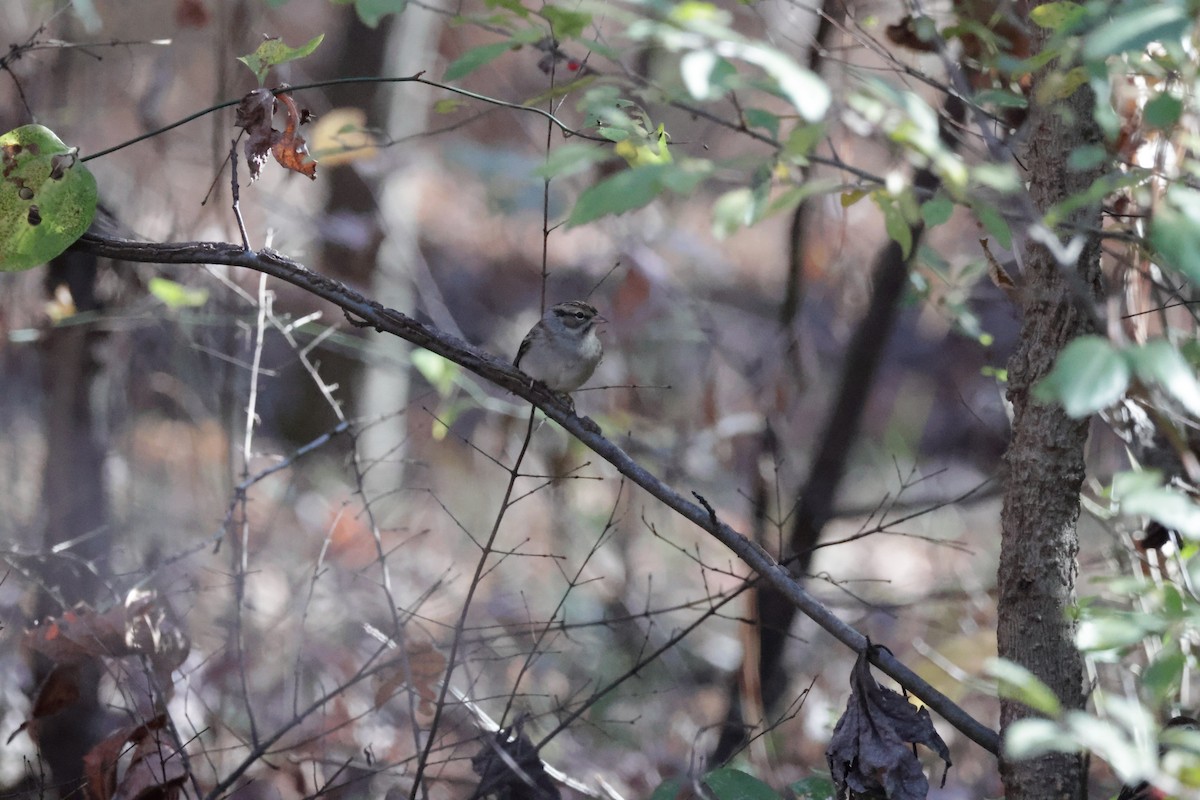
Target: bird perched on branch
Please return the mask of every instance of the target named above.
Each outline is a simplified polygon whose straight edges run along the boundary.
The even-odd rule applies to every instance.
[[[568,393],[578,388],[591,377],[603,357],[603,348],[596,332],[597,323],[607,322],[590,303],[579,301],[567,301],[549,308],[522,340],[513,364],[526,374],[556,392]]]

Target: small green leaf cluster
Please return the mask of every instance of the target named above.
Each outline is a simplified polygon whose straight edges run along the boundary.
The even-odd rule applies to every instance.
[[[1042,403],[1059,403],[1071,417],[1081,418],[1108,408],[1123,398],[1136,381],[1143,387],[1158,390],[1193,416],[1200,419],[1200,383],[1197,379],[1195,368],[1174,345],[1164,339],[1156,339],[1141,345],[1116,346],[1105,338],[1092,335],[1077,338],[1065,347],[1051,371],[1034,389],[1034,397]]]
[[[237,60],[244,64],[255,73],[260,86],[264,85],[267,73],[271,68],[290,61],[306,57],[312,53],[320,45],[324,38],[324,34],[318,34],[306,43],[297,47],[290,47],[278,38],[266,38],[253,53],[238,57]]]
[[[1173,795],[1192,796],[1200,785],[1200,733],[1182,728],[1163,728],[1161,721],[1175,708],[1186,669],[1195,668],[1195,657],[1185,642],[1194,641],[1200,630],[1200,600],[1170,583],[1154,584],[1140,576],[1104,579],[1104,586],[1119,604],[1102,603],[1095,597],[1083,599],[1078,608],[1077,647],[1094,662],[1120,662],[1122,671],[1132,668],[1137,683],[1128,685],[1129,696],[1117,696],[1098,689],[1092,694],[1095,712],[1065,711],[1051,690],[1027,669],[1003,660],[995,660],[987,666],[1001,696],[1020,701],[1045,717],[1022,720],[1009,727],[1004,743],[1007,756],[1015,759],[1032,758],[1050,752],[1089,752],[1104,760],[1127,786],[1146,780]],[[1200,546],[1185,542],[1181,553],[1193,586],[1200,577]],[[1145,657],[1133,658],[1140,651]]]

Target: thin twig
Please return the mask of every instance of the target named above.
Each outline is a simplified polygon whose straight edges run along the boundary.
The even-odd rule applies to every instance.
[[[369,299],[336,280],[314,272],[270,248],[249,254],[236,245],[216,242],[144,243],[87,234],[74,246],[101,256],[135,262],[170,264],[220,264],[243,267],[274,276],[335,304],[377,331],[397,336],[443,357],[530,402],[619,471],[672,510],[711,534],[821,627],[857,653],[867,649],[867,637],[843,621],[796,582],[766,550],[723,522],[713,520],[707,512],[661,481],[601,433],[589,429],[583,420],[571,413],[560,398],[530,382],[505,359],[486,353],[459,339]],[[971,739],[991,753],[999,755],[999,736],[884,650],[872,650],[870,661]]]

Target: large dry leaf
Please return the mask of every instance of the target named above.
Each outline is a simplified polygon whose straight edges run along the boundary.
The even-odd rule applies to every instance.
[[[243,97],[236,111],[236,125],[244,129],[247,135],[244,145],[252,182],[258,178],[269,152],[281,166],[315,179],[317,163],[310,158],[305,140],[298,132],[299,126],[309,121],[311,116],[307,110],[298,108],[292,98],[286,94],[275,95],[272,90],[262,88],[251,91]],[[285,130],[281,132],[273,129],[272,122],[278,102],[283,105],[286,118]]]
[[[61,711],[77,702],[81,695],[79,683],[80,662],[59,664],[52,669],[43,681],[36,694],[29,719],[23,722],[7,739],[5,744],[9,744],[23,731],[28,731],[31,739],[38,742],[37,720]]]
[[[850,792],[883,796],[891,800],[925,800],[930,785],[915,752],[915,744],[923,744],[933,750],[945,763],[947,771],[951,763],[948,748],[934,729],[927,708],[917,709],[902,695],[878,685],[871,673],[868,655],[875,646],[869,645],[860,655],[852,672],[851,693],[845,712],[837,724],[827,750],[827,757],[833,778],[842,798]]]
[[[437,685],[445,668],[446,658],[430,642],[410,641],[406,643],[404,655],[397,657],[388,664],[382,666],[376,677],[378,683],[375,695],[375,708],[380,707],[411,682],[420,699],[417,711],[424,716],[433,716],[437,694]]]
[[[81,603],[57,618],[49,617],[42,620],[24,633],[23,645],[31,651],[42,654],[58,665],[79,664],[98,657],[126,655],[125,646],[124,608],[117,607],[104,614],[99,614],[85,603]]]
[[[161,715],[143,724],[119,729],[96,745],[83,759],[89,796],[95,800],[112,800],[116,798],[131,800],[170,800],[178,796],[186,775],[181,759],[171,746],[165,746],[160,734],[166,723],[165,715]],[[124,770],[120,769],[122,757],[131,754]]]

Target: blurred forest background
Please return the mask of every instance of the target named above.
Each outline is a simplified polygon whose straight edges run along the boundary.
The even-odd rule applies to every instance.
[[[439,357],[350,323],[340,310],[291,285],[234,267],[78,263],[72,253],[49,268],[3,276],[0,286],[0,575],[0,734],[6,739],[34,716],[38,723],[0,747],[0,797],[78,796],[94,744],[119,729],[118,753],[164,735],[185,749],[185,762],[146,782],[193,797],[404,797],[424,791],[437,798],[478,796],[484,725],[473,708],[541,743],[540,757],[581,783],[563,796],[648,797],[665,779],[701,774],[728,758],[777,789],[828,771],[824,750],[848,697],[855,654],[803,616],[760,643],[751,626],[764,607],[741,590],[750,571],[710,537],[635,487],[550,421],[537,421],[519,470],[530,405]],[[777,168],[825,188],[741,228],[728,193],[773,179],[756,171],[796,117],[786,98],[768,95],[749,117],[734,95],[703,106],[681,102],[679,55],[653,41],[621,38],[635,6],[586,4],[588,40],[500,45],[519,5],[418,0],[363,25],[376,6],[312,0],[176,0],[153,2],[6,0],[0,129],[40,121],[88,156],[249,92],[259,84],[238,60],[271,35],[295,46],[325,34],[312,55],[273,68],[266,86],[417,73],[437,82],[456,63],[471,97],[422,83],[349,82],[299,90],[292,96],[317,119],[303,129],[318,167],[315,182],[269,163],[252,185],[241,161],[240,209],[252,248],[271,247],[388,305],[508,360],[544,305],[584,297],[605,315],[603,364],[574,404],[642,465],[683,494],[700,493],[723,522],[783,554],[801,522],[810,528],[803,570],[813,595],[994,729],[1000,707],[983,665],[994,654],[1002,456],[1008,440],[1003,371],[1021,326],[1015,304],[987,278],[988,258],[1013,259],[995,235],[961,210],[928,231],[881,312],[878,259],[896,233],[894,207],[855,194],[860,179],[831,160],[887,182],[911,180],[907,153],[849,93],[865,74],[938,106],[942,56],[897,44],[907,12],[895,3],[838,3],[835,15],[794,0],[720,4],[722,26],[821,71],[834,107],[805,156]],[[234,109],[225,108],[91,161],[105,208],[128,230],[151,241],[240,241],[228,185]],[[666,130],[673,160],[711,159],[710,175],[631,212],[563,227],[581,191],[641,158],[606,144],[548,181],[539,170],[569,138],[532,106],[586,129],[585,93],[608,85],[635,86],[650,152]],[[53,670],[20,645],[35,619],[105,627],[134,615],[149,639],[61,676],[58,709],[90,696],[91,713],[55,732],[54,699],[35,690]],[[943,787],[934,766],[930,798],[1000,797],[995,758],[934,716],[955,762]],[[1081,519],[1081,577],[1129,574],[1130,525]],[[1095,428],[1086,491],[1096,495],[1125,461],[1115,436]],[[1099,763],[1091,780],[1104,797],[1120,783]],[[131,794],[135,765],[124,765],[121,791]],[[448,660],[452,695],[438,696]],[[64,617],[81,600],[92,616]]]

